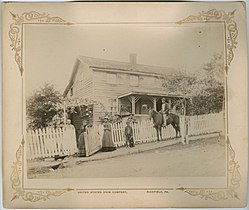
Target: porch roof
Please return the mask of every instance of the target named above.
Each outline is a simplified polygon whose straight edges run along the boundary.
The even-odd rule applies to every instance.
[[[170,93],[154,92],[138,91],[132,91],[125,94],[121,94],[123,95],[118,96],[118,99],[120,99],[128,96],[137,95],[157,97],[161,97],[176,98],[190,98],[194,97],[188,94],[182,94]]]

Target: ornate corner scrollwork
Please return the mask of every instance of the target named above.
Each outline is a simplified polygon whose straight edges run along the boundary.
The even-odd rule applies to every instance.
[[[50,17],[50,15],[45,13],[39,13],[35,11],[30,11],[32,12],[25,12],[20,15],[10,12],[11,16],[14,21],[10,26],[9,36],[11,41],[11,42],[10,46],[15,53],[15,60],[17,64],[21,74],[21,77],[24,70],[23,67],[22,48],[23,40],[22,33],[23,27],[22,29],[23,24],[32,23],[48,24],[52,24],[56,23],[57,24],[61,24],[70,25],[70,23],[66,22],[66,21],[59,17]]]
[[[227,173],[228,184],[227,188],[223,190],[209,189],[204,189],[206,188],[200,189],[183,188],[179,188],[177,189],[187,193],[192,196],[199,196],[203,199],[207,200],[210,199],[216,201],[222,200],[226,200],[230,198],[234,198],[239,199],[239,196],[235,189],[238,189],[240,185],[241,177],[239,170],[239,165],[237,161],[235,161],[235,152],[230,143],[229,138],[227,141],[228,164]]]
[[[53,24],[72,25],[59,17],[52,17],[48,14],[44,13],[39,13],[35,11],[21,13],[21,15],[10,13],[14,22],[10,26],[9,36],[11,42],[10,47],[15,53],[15,60],[22,76],[24,70],[23,67],[22,49],[23,45],[23,37],[22,32],[23,28],[23,24],[33,23],[42,24]],[[13,163],[12,168],[12,172],[10,178],[12,188],[15,192],[13,194],[12,201],[22,198],[25,201],[35,202],[41,200],[45,201],[52,197],[59,196],[74,189],[69,188],[56,190],[45,190],[41,189],[35,190],[25,189],[22,176],[23,170],[23,161],[24,141],[19,147],[16,153],[16,159]],[[210,21],[223,21],[226,27],[226,65],[225,69],[227,71],[234,57],[234,50],[238,44],[236,40],[238,35],[237,23],[233,20],[235,12],[235,10],[227,13],[225,11],[213,9],[206,12],[202,11],[197,15],[192,15],[176,23],[180,24],[197,22],[204,23]],[[241,176],[239,172],[239,164],[235,160],[235,152],[231,146],[230,142],[228,140],[228,187],[223,190],[219,190],[199,189],[199,190],[188,188],[179,188],[176,190],[180,190],[193,196],[199,196],[203,199],[210,199],[215,201],[224,200],[231,198],[235,198],[239,199],[239,196],[236,190],[240,186]]]
[[[12,189],[15,190],[15,191],[11,200],[12,202],[16,199],[22,198],[25,202],[26,201],[34,202],[42,200],[44,201],[49,199],[54,196],[59,196],[74,189],[69,188],[58,190],[26,190],[23,185],[22,180],[22,175],[23,165],[24,163],[22,161],[24,144],[23,144],[21,145],[20,145],[16,153],[16,160],[13,162],[12,171],[10,178]]]
[[[236,10],[226,13],[226,12],[222,10],[213,9],[206,12],[204,11],[201,12],[197,15],[192,15],[180,21],[176,22],[178,24],[190,23],[197,22],[203,23],[211,21],[220,21],[224,23],[226,27],[226,62],[225,71],[227,72],[230,65],[234,57],[234,53],[233,51],[236,47],[238,43],[237,42],[236,40],[238,35],[238,31],[236,22],[233,20]]]

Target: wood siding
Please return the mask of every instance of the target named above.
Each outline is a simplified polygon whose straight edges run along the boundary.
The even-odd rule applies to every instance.
[[[82,98],[86,98],[93,99],[93,74],[91,69],[86,65],[82,63],[80,63],[78,67],[78,69],[73,86],[73,97]]]
[[[94,105],[93,110],[93,123],[100,123],[100,117],[102,117],[107,113],[114,113],[118,111],[118,101],[117,97],[124,94],[128,93],[132,91],[138,91],[151,93],[156,92],[160,92],[164,93],[166,91],[162,86],[162,80],[154,75],[142,75],[135,71],[131,73],[124,73],[112,71],[105,71],[97,69],[90,67],[86,64],[80,62],[77,68],[78,68],[75,78],[73,86],[73,97],[80,98],[87,98],[102,103],[99,105]],[[141,113],[141,110],[137,111]],[[69,90],[68,97],[70,94]]]
[[[88,65],[84,64],[81,61],[77,67],[77,71],[73,85],[71,89],[73,89],[73,94],[71,97],[71,90],[67,94],[69,98],[86,98],[94,100],[93,99],[93,75],[92,71],[89,67]],[[80,135],[82,123],[84,119],[83,115],[82,117],[79,110],[77,108],[77,113],[71,114],[70,118],[72,121],[72,123],[75,127],[76,133],[76,137],[78,140],[79,135]],[[92,123],[92,119],[88,120],[90,124]]]
[[[94,100],[97,100],[103,103],[105,110],[100,106],[94,106],[94,117],[93,122],[99,122],[99,117],[104,117],[105,113],[110,111],[110,102],[115,99],[116,100],[118,96],[133,91],[140,91],[152,93],[153,91],[157,92],[161,91],[162,92],[164,91],[161,85],[161,80],[155,76],[147,76],[139,75],[139,77],[135,72],[131,74],[125,73],[111,73],[116,75],[116,81],[108,81],[108,78],[114,78],[107,75],[110,73],[93,69],[93,90]],[[138,76],[138,80],[138,84],[134,83],[130,80],[131,76]],[[117,106],[116,109],[117,112]],[[135,81],[137,80],[132,80]]]

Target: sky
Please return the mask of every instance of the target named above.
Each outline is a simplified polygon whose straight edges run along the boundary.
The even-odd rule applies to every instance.
[[[81,24],[68,26],[52,25],[27,25],[24,29],[24,64],[25,74],[26,98],[46,83],[52,83],[58,91],[63,92],[67,85],[75,62],[78,56],[88,56],[98,58],[127,62],[129,61],[129,54],[133,53],[137,53],[137,63],[151,65],[166,67],[172,67],[176,69],[184,69],[191,72],[199,70],[203,64],[209,61],[214,53],[219,53],[224,51],[224,34],[223,25],[219,23],[204,23],[206,24],[161,25],[157,24],[145,25],[109,24],[111,25],[97,24],[92,25]]]

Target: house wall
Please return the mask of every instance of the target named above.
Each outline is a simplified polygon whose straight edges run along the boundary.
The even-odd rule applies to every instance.
[[[78,69],[73,86],[73,97],[82,98],[86,98],[93,99],[93,73],[91,69],[86,65],[80,62],[78,66]]]
[[[102,108],[101,106],[94,106],[94,117],[93,122],[99,122],[99,117],[103,117],[105,114],[105,112],[110,112],[115,113],[118,109],[118,104],[117,97],[123,94],[133,91],[145,91],[152,92],[165,91],[161,84],[161,80],[155,76],[139,75],[135,72],[131,74],[132,73],[123,73],[105,72],[101,70],[93,69],[93,92],[94,100],[99,100],[103,104]],[[103,105],[106,108],[103,110]]]
[[[68,92],[68,97],[71,98],[84,98],[93,99],[93,74],[91,69],[86,65],[80,62],[79,63],[77,66],[77,73],[75,76],[75,78],[74,83],[71,89],[73,89]],[[72,114],[71,116],[72,124],[75,126],[76,132],[77,139],[80,133],[80,129],[84,120],[79,112]],[[90,124],[92,120],[93,119],[89,119]]]

